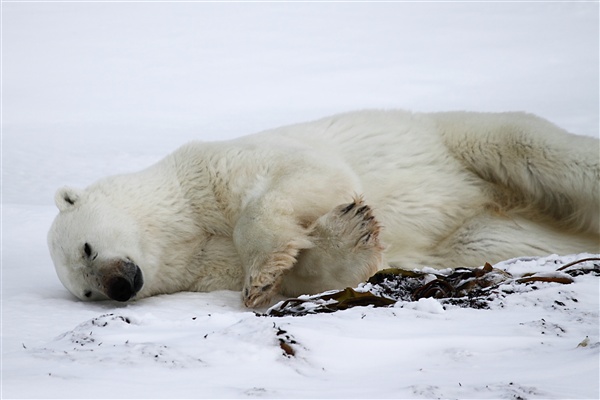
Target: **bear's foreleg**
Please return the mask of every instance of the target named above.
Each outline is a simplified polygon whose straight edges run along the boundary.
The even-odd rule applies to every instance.
[[[242,295],[246,307],[257,307],[268,303],[278,290],[283,273],[292,267],[300,250],[313,246],[308,237],[308,229],[301,226],[296,220],[292,203],[285,198],[273,194],[269,194],[247,206],[238,221],[234,230],[234,242],[242,260],[245,275]]]
[[[243,301],[249,307],[255,307],[267,304],[279,290],[283,274],[294,266],[300,251],[311,248],[315,245],[310,235],[313,223],[319,218],[362,191],[359,180],[343,160],[336,159],[335,154],[324,155],[316,152],[300,152],[297,156],[292,155],[274,161],[270,169],[272,174],[267,176],[258,184],[249,186],[242,194],[243,201],[233,232],[233,241],[242,262],[244,273]]]

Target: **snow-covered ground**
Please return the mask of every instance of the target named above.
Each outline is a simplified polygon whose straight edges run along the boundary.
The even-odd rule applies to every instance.
[[[2,2],[2,398],[246,398],[250,397],[311,398],[599,398],[599,278],[579,275],[571,285],[552,283],[538,284],[539,289],[510,295],[487,310],[444,308],[434,299],[398,303],[394,308],[361,308],[302,317],[259,317],[242,306],[238,292],[186,293],[151,298],[124,305],[110,302],[82,303],[74,300],[59,283],[47,251],[45,235],[54,216],[53,193],[60,185],[84,186],[103,176],[143,168],[190,139],[217,140],[352,109],[397,107],[421,111],[463,109],[485,111],[524,110],[538,114],[573,132],[598,137],[599,113],[599,3],[183,3]],[[578,257],[574,256],[500,264],[515,274],[551,269]],[[278,341],[288,335],[296,356],[285,357]]]

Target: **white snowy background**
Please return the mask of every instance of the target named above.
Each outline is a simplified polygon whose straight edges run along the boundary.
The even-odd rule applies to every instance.
[[[2,2],[2,398],[590,398],[599,398],[599,278],[581,276],[572,285],[539,284],[539,290],[513,294],[487,310],[444,308],[434,299],[399,304],[393,308],[356,308],[333,314],[277,318],[258,317],[241,305],[239,292],[183,293],[146,299],[125,305],[112,302],[82,303],[71,297],[57,279],[46,247],[46,233],[56,212],[52,194],[61,185],[84,186],[103,176],[145,168],[188,140],[219,140],[354,109],[373,108],[405,108],[417,111],[469,110],[486,111],[522,110],[536,113],[575,133],[599,137],[599,11],[598,2],[530,3],[336,3]],[[501,263],[514,274],[552,269],[579,256]],[[278,343],[279,329],[294,338],[295,357],[284,357]],[[589,346],[577,347],[588,336]]]

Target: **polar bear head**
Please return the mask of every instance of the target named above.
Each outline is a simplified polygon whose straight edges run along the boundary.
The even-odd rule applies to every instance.
[[[108,298],[119,301],[126,301],[135,297],[144,285],[144,277],[138,263],[142,263],[141,238],[137,222],[127,211],[107,202],[104,197],[92,192],[65,187],[56,192],[55,201],[60,212],[53,223],[48,235],[48,245],[59,279],[70,292],[81,300],[99,300]]]

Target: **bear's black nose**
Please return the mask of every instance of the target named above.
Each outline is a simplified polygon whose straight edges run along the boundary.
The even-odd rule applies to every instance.
[[[122,277],[116,277],[109,280],[107,289],[107,293],[108,297],[114,300],[122,302],[128,301],[135,293],[132,285],[128,278]]]
[[[111,299],[117,301],[124,302],[129,300],[140,290],[143,285],[143,276],[141,270],[137,265],[127,262],[121,269],[122,275],[111,277],[108,281],[106,287],[106,295]]]

